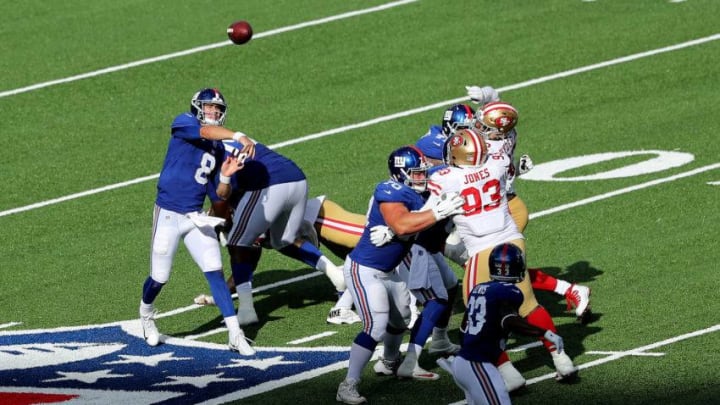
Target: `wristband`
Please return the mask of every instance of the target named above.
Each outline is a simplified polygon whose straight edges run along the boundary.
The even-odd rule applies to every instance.
[[[219,179],[220,183],[225,184],[230,184],[230,179],[232,179],[228,176],[226,176],[221,173],[219,176]]]
[[[233,135],[232,139],[238,142],[239,142],[240,138],[242,137],[246,137],[246,135],[244,133],[240,132],[235,132]]]

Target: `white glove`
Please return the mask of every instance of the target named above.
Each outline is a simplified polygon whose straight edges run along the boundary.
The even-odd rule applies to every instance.
[[[543,337],[547,340],[551,342],[555,345],[557,353],[559,354],[563,352],[564,348],[564,343],[562,337],[556,334],[549,330],[547,330],[544,335]]]
[[[525,154],[520,157],[518,164],[518,169],[519,175],[525,174],[526,173],[533,169],[534,165],[532,159],[526,154]]]
[[[390,242],[395,235],[393,231],[388,227],[384,225],[376,225],[370,229],[370,239],[373,245],[380,247]]]
[[[451,193],[443,194],[435,206],[431,208],[437,222],[441,220],[454,215],[461,214],[465,212],[463,207],[465,203],[465,198],[455,192]]]
[[[489,86],[480,87],[476,86],[466,86],[467,93],[473,103],[483,105],[493,101],[499,101],[499,94],[493,87]]]

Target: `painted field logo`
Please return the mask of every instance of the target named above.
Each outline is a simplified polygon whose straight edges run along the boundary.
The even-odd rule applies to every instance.
[[[157,403],[220,403],[239,399],[344,367],[349,357],[348,348],[297,349],[273,348],[259,348],[255,357],[243,357],[228,350],[226,345],[207,343],[171,338],[160,346],[150,347],[134,331],[134,323],[123,322],[102,326],[34,331],[20,331],[0,333],[0,404],[62,403],[66,404],[109,403],[144,404]]]

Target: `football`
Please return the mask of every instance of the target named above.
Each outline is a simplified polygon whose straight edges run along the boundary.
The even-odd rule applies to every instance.
[[[227,34],[230,40],[235,44],[239,45],[247,43],[252,37],[253,33],[251,25],[246,21],[241,20],[233,23],[227,28]]]

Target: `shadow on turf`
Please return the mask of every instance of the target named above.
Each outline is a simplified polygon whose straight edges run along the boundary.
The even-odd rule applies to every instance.
[[[247,337],[254,340],[258,332],[265,324],[282,318],[270,315],[278,309],[285,307],[293,309],[299,309],[317,305],[321,305],[330,309],[338,298],[330,282],[322,275],[253,294],[254,306],[260,322],[241,327]],[[258,286],[271,284],[278,281],[300,276],[310,273],[312,271],[308,270],[271,270],[262,272],[254,276],[253,285]],[[192,330],[179,332],[178,336],[201,334],[217,328],[222,324],[222,317],[219,315],[210,321],[199,325]],[[237,301],[234,306],[237,310]]]

